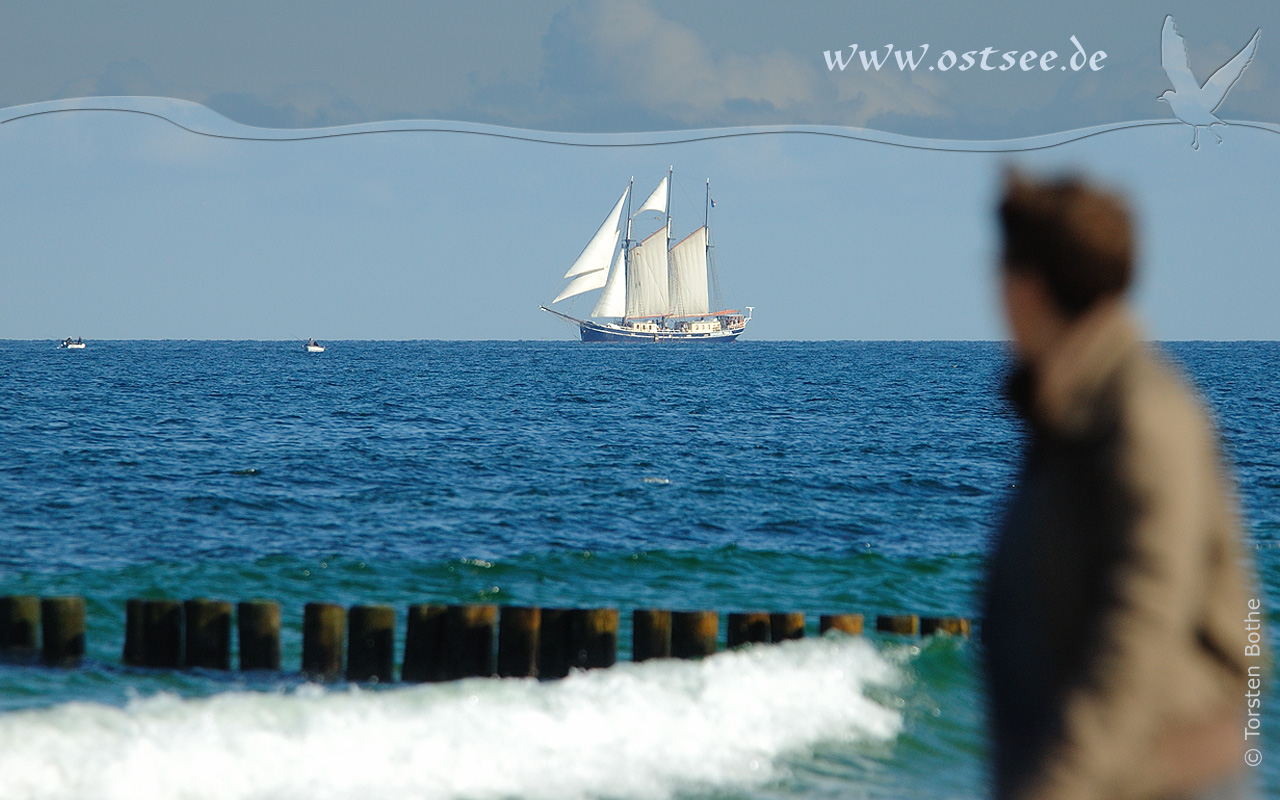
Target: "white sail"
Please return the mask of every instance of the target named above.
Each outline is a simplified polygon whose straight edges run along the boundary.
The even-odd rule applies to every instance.
[[[594,271],[607,269],[619,237],[618,223],[629,186],[601,226],[564,276],[566,279]]]
[[[604,290],[591,314],[592,317],[623,317],[626,310],[625,302],[626,298],[625,289],[625,253],[620,249],[608,277]]]
[[[751,320],[753,307],[746,306],[746,314],[723,310],[711,316],[711,294],[718,294],[712,267],[708,227],[699,228],[671,248],[670,191],[672,184],[670,172],[636,212],[636,216],[654,212],[668,212],[661,228],[637,244],[632,231],[632,219],[628,216],[624,233],[618,230],[622,217],[622,205],[632,200],[631,184],[565,276],[568,284],[552,303],[595,290],[599,292],[590,315],[579,318],[544,305],[543,310],[578,327],[583,342],[732,342],[740,336]],[[711,204],[708,182],[706,203],[709,211]],[[625,235],[620,252],[618,240]]]
[[[603,287],[606,282],[607,270],[601,269],[580,275],[568,284],[554,299],[552,303],[589,291]]]
[[[668,294],[668,254],[667,250],[668,228],[664,226],[633,249],[626,277],[626,317],[658,316],[670,313]]]
[[[634,218],[647,211],[656,211],[660,213],[666,213],[668,198],[668,178],[663,178],[659,185],[632,216]]]
[[[704,225],[692,233],[671,250],[669,281],[669,298],[671,313],[678,315],[697,315],[709,313],[707,257],[707,229]]]

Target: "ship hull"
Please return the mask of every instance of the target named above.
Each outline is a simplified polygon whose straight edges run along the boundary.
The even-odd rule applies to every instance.
[[[663,329],[656,331],[633,331],[618,326],[600,325],[584,321],[579,321],[582,342],[629,343],[673,343],[696,342],[732,342],[744,331],[745,326],[706,332],[694,332]]]

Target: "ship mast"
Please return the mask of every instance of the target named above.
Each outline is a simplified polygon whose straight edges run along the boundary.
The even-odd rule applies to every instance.
[[[706,247],[705,260],[709,284],[709,298],[712,302],[710,308],[723,308],[724,304],[717,273],[711,253],[713,245],[711,240],[709,222],[709,210],[712,204],[710,193],[709,177],[706,181],[706,198],[704,202],[704,225],[706,229]]]
[[[624,297],[623,306],[622,325],[626,325],[627,320],[625,299],[627,283],[630,255],[632,217],[631,212],[631,201],[633,193],[634,175],[629,182],[629,188],[627,194],[627,218],[626,231],[623,243],[623,276],[622,274]]]
[[[713,287],[712,295],[716,301],[716,305],[720,305],[718,281],[715,276],[711,273],[711,261],[710,257],[711,243],[709,223],[710,196],[709,177],[706,180],[706,193],[704,203],[704,227],[706,231],[706,245],[704,253],[704,263]],[[713,307],[709,303],[709,307]]]
[[[671,216],[670,209],[672,204],[673,170],[673,165],[669,165],[669,170],[667,186],[666,219],[666,248],[667,270],[669,275],[671,270],[670,253],[672,240],[671,231]],[[672,313],[670,307],[668,307],[665,316],[669,317]]]

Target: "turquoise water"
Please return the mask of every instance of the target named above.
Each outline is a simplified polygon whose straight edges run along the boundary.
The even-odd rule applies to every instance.
[[[83,352],[56,351],[50,342],[0,342],[0,593],[83,594],[88,600],[88,659],[75,671],[0,664],[0,797],[985,797],[978,642],[962,639],[816,638],[817,614],[825,612],[975,614],[990,532],[1011,477],[1021,433],[996,391],[1005,361],[999,345],[982,343],[757,343],[695,348],[586,347],[573,343],[339,342],[309,357],[293,342],[94,342]],[[424,686],[315,686],[298,677],[302,605],[311,601],[404,605],[433,601],[621,608],[623,661],[629,653],[628,611],[638,607],[805,611],[812,630],[805,641],[720,655],[705,661],[628,664],[555,683],[488,680]],[[1187,343],[1170,346],[1214,407],[1237,476],[1265,594],[1280,597],[1280,459],[1275,454],[1279,344]],[[134,596],[278,599],[284,611],[283,674],[148,671],[120,666],[125,600]],[[1264,762],[1256,773],[1267,792],[1280,797],[1278,687],[1270,677],[1264,697]],[[192,769],[220,778],[191,781]],[[1268,628],[1279,618],[1268,600]]]

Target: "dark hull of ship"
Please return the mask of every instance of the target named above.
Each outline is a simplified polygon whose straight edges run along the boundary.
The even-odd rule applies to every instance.
[[[744,331],[745,326],[736,328],[707,332],[694,332],[673,330],[645,331],[630,331],[616,327],[599,325],[584,321],[578,321],[582,342],[621,342],[644,343],[695,342],[732,342]]]

